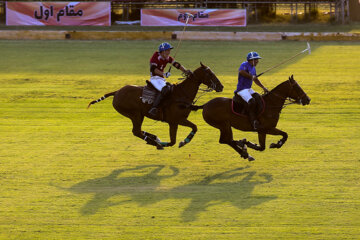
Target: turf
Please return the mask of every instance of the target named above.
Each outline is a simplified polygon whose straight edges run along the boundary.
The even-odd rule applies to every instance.
[[[312,100],[309,106],[290,105],[283,110],[278,127],[289,133],[289,139],[281,149],[267,149],[263,152],[248,151],[257,159],[250,163],[242,159],[230,147],[218,144],[219,132],[205,123],[200,111],[191,114],[189,119],[198,125],[199,130],[192,142],[181,149],[174,147],[159,151],[132,135],[130,121],[116,113],[108,99],[86,110],[87,103],[127,84],[143,85],[148,76],[148,60],[160,42],[154,41],[0,41],[0,130],[1,134],[0,153],[0,239],[360,239],[360,113],[359,42],[311,42],[312,54],[302,56],[264,75],[261,80],[270,89],[285,80],[292,74]],[[250,50],[258,51],[263,58],[257,68],[260,72],[305,49],[305,42],[200,42],[184,41],[178,54],[178,61],[191,69],[197,68],[200,61],[212,68],[224,85],[224,92],[207,94],[199,99],[198,105],[218,96],[231,97],[236,84],[237,68]],[[168,140],[168,125],[146,119],[142,129],[158,135],[163,140]],[[257,141],[256,134],[234,131],[235,138]],[[182,140],[191,132],[189,128],[179,127],[178,141]],[[180,72],[174,70],[169,82],[176,82]],[[268,136],[267,145],[279,141],[278,137]]]

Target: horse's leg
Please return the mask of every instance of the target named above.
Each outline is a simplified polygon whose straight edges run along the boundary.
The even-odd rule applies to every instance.
[[[258,135],[259,145],[258,144],[247,141],[245,140],[247,139],[242,140],[243,144],[244,143],[250,148],[254,149],[258,151],[264,151],[266,147],[265,145],[266,139],[266,133],[260,133],[259,131]]]
[[[223,125],[218,127],[220,131],[220,136],[219,143],[222,144],[227,144],[233,148],[233,149],[239,153],[242,158],[247,159],[250,161],[256,160],[253,157],[248,154],[246,147],[241,141],[237,141],[233,140],[233,135],[232,130],[230,124],[223,124]]]
[[[162,142],[161,141],[156,135],[149,133],[145,131],[142,131],[142,132],[144,135],[149,137],[153,139],[158,142]]]
[[[160,145],[164,147],[168,147],[173,146],[176,142],[176,138],[178,126],[178,124],[169,123],[169,130],[170,138],[170,142],[159,142]]]
[[[139,114],[130,118],[133,124],[133,130],[132,128],[133,135],[142,139],[146,141],[147,144],[152,145],[157,147],[157,149],[163,149],[162,145],[159,143],[158,139],[155,135],[142,131],[141,132],[141,128],[144,118],[145,117]]]
[[[272,143],[270,146],[270,148],[281,148],[283,144],[287,141],[288,135],[287,133],[276,128],[274,128],[272,129],[267,131],[267,134],[274,135],[280,135],[282,136],[282,140],[281,138],[277,143]]]
[[[180,125],[190,127],[192,130],[189,134],[183,141],[179,143],[179,148],[182,147],[191,141],[195,134],[196,134],[197,130],[197,126],[193,123],[190,121],[186,119],[183,121],[182,121],[179,123]]]

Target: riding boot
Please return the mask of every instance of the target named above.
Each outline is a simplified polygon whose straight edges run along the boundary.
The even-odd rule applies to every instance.
[[[163,99],[169,94],[171,89],[169,85],[167,85],[163,87],[160,93],[159,93],[154,101],[152,108],[149,110],[149,114],[153,116],[157,116],[156,115],[158,111],[158,107]]]
[[[153,104],[152,108],[149,110],[149,114],[153,116],[156,116],[158,111],[158,106],[160,105],[161,101],[163,98],[161,91],[156,97]]]
[[[257,130],[261,128],[259,121],[257,120],[256,113],[256,102],[254,98],[251,98],[248,103],[248,107],[249,117],[250,122],[254,130]]]

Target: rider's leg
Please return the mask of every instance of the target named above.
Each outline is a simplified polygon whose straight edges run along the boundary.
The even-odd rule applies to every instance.
[[[150,109],[149,113],[154,116],[156,115],[158,111],[158,107],[163,99],[170,93],[171,89],[172,88],[168,85],[167,85],[163,87],[160,93],[156,98],[151,109]]]
[[[256,113],[256,101],[252,96],[253,93],[255,93],[254,90],[250,88],[251,89],[245,89],[238,92],[237,94],[243,98],[248,104],[249,118],[251,124],[254,130],[259,130],[257,129],[261,128],[259,121],[257,120]]]
[[[163,90],[166,85],[166,83],[165,79],[158,76],[154,76],[150,78],[150,80],[151,84],[160,92],[155,99],[153,103],[153,105],[149,112],[150,114],[154,116],[156,115],[158,110],[157,108],[159,105],[164,96],[164,95]],[[166,90],[168,89],[164,90],[164,91],[168,91]]]
[[[150,79],[151,84],[160,92],[162,89],[166,84],[166,80],[163,78],[159,76],[152,76]]]
[[[251,123],[254,130],[258,130],[260,127],[261,129],[259,121],[257,120],[256,111],[256,100],[253,98],[251,98],[248,103],[249,114],[249,118]]]

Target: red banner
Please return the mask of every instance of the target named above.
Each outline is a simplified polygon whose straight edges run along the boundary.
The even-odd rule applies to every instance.
[[[246,9],[141,9],[141,26],[182,26],[186,24],[190,26],[246,26]]]
[[[9,25],[86,25],[111,26],[111,7],[110,2],[6,2],[6,24]]]

